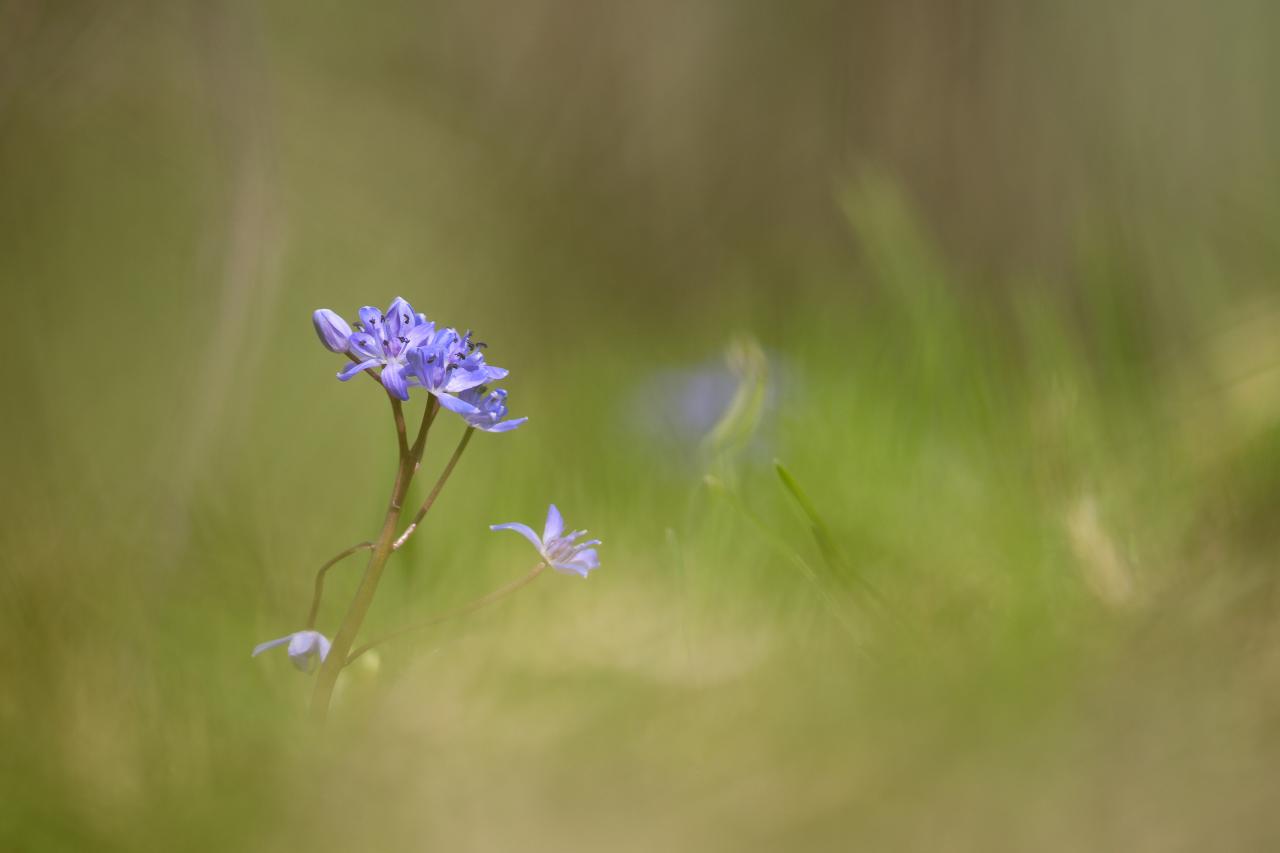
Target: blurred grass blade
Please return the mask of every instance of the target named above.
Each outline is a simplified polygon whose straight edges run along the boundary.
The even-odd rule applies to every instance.
[[[774,468],[784,489],[796,503],[809,521],[816,543],[823,558],[835,581],[841,584],[856,583],[869,592],[879,601],[880,596],[877,590],[855,570],[837,546],[829,528],[808,496],[800,486],[797,480],[779,460],[774,459]]]
[[[727,365],[738,381],[734,396],[718,421],[704,439],[704,447],[711,460],[712,468],[727,479],[732,479],[732,459],[748,446],[758,430],[764,410],[768,381],[768,360],[758,341],[748,335],[731,341],[725,352]]]
[[[822,578],[804,558],[782,537],[775,532],[732,490],[722,481],[713,475],[706,475],[704,483],[710,493],[727,501],[729,505],[747,520],[766,543],[795,566],[803,577],[815,588],[836,620],[849,635],[856,638],[857,634],[855,627],[843,610],[840,603],[832,593],[831,584]]]

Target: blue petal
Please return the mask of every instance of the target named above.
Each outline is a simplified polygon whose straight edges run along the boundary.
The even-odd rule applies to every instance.
[[[532,543],[541,554],[542,548],[542,542],[531,528],[522,523],[505,523],[503,524],[491,525],[490,529],[494,531],[505,530],[512,530],[519,533]]]
[[[362,358],[371,359],[380,359],[384,357],[384,352],[382,346],[374,336],[366,333],[355,333],[349,337],[349,345],[351,352]]]
[[[496,433],[506,432],[514,429],[525,423],[528,419],[526,416],[521,418],[509,420],[495,424],[489,427],[480,427],[486,431]]]
[[[409,400],[408,387],[405,377],[403,365],[389,361],[383,369],[380,377],[385,388],[394,396],[401,400]]]
[[[372,336],[380,347],[385,350],[381,342],[386,340],[387,332],[382,314],[378,309],[371,306],[364,306],[359,311],[360,319],[364,326],[364,331]]]
[[[435,395],[439,401],[441,406],[461,415],[471,415],[478,414],[480,410],[474,406],[449,394],[437,391]]]
[[[368,360],[357,363],[353,363],[349,365],[336,375],[338,379],[345,382],[367,369],[376,368],[379,363],[375,360]]]
[[[414,348],[419,347],[432,337],[435,330],[434,323],[429,322],[425,322],[414,326],[407,331],[401,333],[410,341],[404,346],[407,348]]]
[[[255,657],[265,651],[292,641],[295,635],[291,633],[289,635],[259,644],[254,649],[251,656]]]
[[[397,296],[392,302],[386,313],[386,324],[389,340],[404,335],[415,323],[415,313],[411,305],[401,297]]]
[[[563,532],[563,519],[560,512],[555,504],[551,504],[548,511],[544,528],[543,537],[543,541],[549,542],[561,536]]]
[[[586,568],[574,562],[558,562],[552,564],[552,568],[559,572],[576,574],[584,578],[588,576],[589,569]]]
[[[452,371],[443,389],[450,393],[457,393],[474,388],[489,381],[486,370],[482,368],[471,370],[464,368],[460,368]]]
[[[589,549],[576,554],[571,560],[553,563],[553,568],[563,572],[569,572],[578,574],[585,579],[589,572],[600,567],[597,552],[593,549]]]

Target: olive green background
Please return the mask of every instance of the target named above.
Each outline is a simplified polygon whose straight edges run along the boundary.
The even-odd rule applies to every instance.
[[[10,320],[0,432],[0,848],[25,851],[240,850],[1264,850],[1280,845],[1280,652],[1275,575],[1280,533],[1280,191],[1275,7],[1262,2],[569,2],[9,2],[0,2],[0,281]],[[606,541],[591,579],[552,575],[485,611],[399,641],[345,675],[327,729],[306,725],[310,681],[279,651],[250,660],[253,644],[301,628],[316,567],[332,554],[377,532],[396,454],[386,398],[369,382],[336,383],[341,360],[316,344],[309,312],[385,304],[398,294],[442,323],[477,329],[527,425],[508,435],[477,435],[424,529],[389,565],[364,638],[458,606],[526,572],[537,558],[522,540],[488,523],[541,520],[549,501]],[[681,372],[718,369],[739,395],[716,426],[681,432]],[[332,635],[362,569],[357,558],[334,569],[319,627]],[[419,500],[461,431],[442,415],[415,493]]]

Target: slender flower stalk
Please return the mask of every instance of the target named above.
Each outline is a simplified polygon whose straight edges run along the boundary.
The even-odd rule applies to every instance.
[[[391,393],[391,401],[400,451],[396,474],[383,524],[354,599],[332,643],[333,651],[321,666],[313,692],[311,710],[312,716],[318,723],[325,720],[336,681],[375,595],[385,564],[392,551],[393,538],[400,519],[404,499],[424,450],[429,430],[429,424],[419,430],[419,434],[412,447],[408,446],[401,401]],[[433,412],[430,406],[424,410],[424,421]]]
[[[365,541],[344,550],[321,566],[315,577],[313,598],[305,626],[309,629],[314,629],[322,599],[325,575],[331,567],[347,557],[361,550],[371,550],[375,545],[371,542]]]
[[[438,401],[433,398],[429,398],[424,416],[419,427],[418,433],[415,439],[415,445],[421,445],[425,447],[426,437],[427,433],[431,427],[439,411],[440,407]],[[418,462],[414,469],[415,475],[420,465],[420,456]]]
[[[405,543],[431,508],[455,467],[474,432],[474,428],[468,428],[464,433],[453,453],[434,486],[406,529],[393,543],[392,550],[399,550]]]
[[[471,613],[499,600],[528,585],[537,579],[547,567],[546,563],[540,562],[528,574],[497,589],[461,607],[416,624],[407,626],[361,646],[351,652],[344,665],[349,665],[363,654],[388,641],[410,633],[425,629]]]

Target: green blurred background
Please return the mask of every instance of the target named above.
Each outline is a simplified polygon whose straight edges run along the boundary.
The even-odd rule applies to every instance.
[[[1278,7],[1265,2],[675,2],[64,2],[0,1],[0,282],[13,319],[0,438],[0,848],[8,850],[1259,850],[1280,848],[1280,640],[1275,572],[1280,535],[1280,223]],[[401,640],[343,677],[330,726],[317,733],[304,717],[311,684],[279,651],[250,660],[253,644],[301,628],[316,566],[377,530],[396,459],[386,402],[369,382],[336,383],[340,360],[316,344],[309,312],[385,304],[398,294],[438,321],[479,330],[527,427],[476,438],[418,539],[390,563],[364,637],[455,607],[528,571],[534,555],[494,521],[540,522],[549,500],[604,540],[603,567],[586,582],[557,574],[474,616]],[[334,632],[361,571],[358,558],[334,570],[319,628]],[[461,430],[455,418],[437,426],[422,479],[429,483]]]

